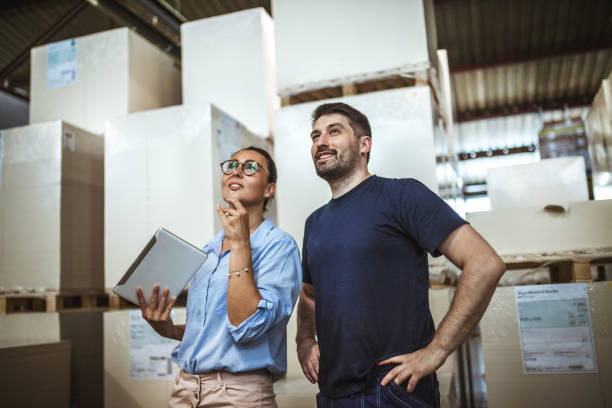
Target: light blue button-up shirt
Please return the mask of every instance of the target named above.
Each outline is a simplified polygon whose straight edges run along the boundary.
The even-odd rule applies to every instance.
[[[301,285],[302,273],[298,247],[290,235],[275,227],[268,218],[250,235],[255,282],[261,297],[255,312],[237,327],[231,324],[227,315],[227,292],[230,251],[220,254],[224,237],[223,230],[202,248],[209,255],[206,261],[192,279],[188,294],[186,327],[182,342],[173,350],[172,359],[184,371],[191,374],[222,370],[233,372],[241,372],[266,368],[275,380],[287,371],[286,326],[296,302]]]

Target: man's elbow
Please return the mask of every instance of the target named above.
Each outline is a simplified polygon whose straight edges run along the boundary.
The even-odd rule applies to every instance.
[[[496,283],[499,281],[506,270],[506,266],[502,259],[497,253],[493,251],[490,255],[487,267],[491,276],[494,278]]]

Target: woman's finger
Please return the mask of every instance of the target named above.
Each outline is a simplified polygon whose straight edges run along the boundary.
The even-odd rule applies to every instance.
[[[168,288],[165,288],[162,293],[162,295],[156,309],[156,314],[163,314],[166,304],[168,298],[169,290]]]
[[[153,288],[149,304],[149,307],[153,310],[155,310],[157,307],[158,302],[159,286],[158,284],[155,284]]]
[[[223,223],[225,224],[228,220],[226,213],[224,212],[219,204],[217,204],[217,211],[218,215],[222,222]]]
[[[143,294],[143,293],[141,288],[137,288],[136,291],[138,299],[139,305],[144,314],[148,306]]]
[[[176,302],[177,298],[176,296],[172,298],[171,299],[166,307],[166,308],[162,316],[162,320],[169,320],[171,311]]]
[[[230,216],[235,215],[235,210],[227,207],[223,207],[219,204],[217,204],[217,211],[219,215],[222,219],[229,219]]]

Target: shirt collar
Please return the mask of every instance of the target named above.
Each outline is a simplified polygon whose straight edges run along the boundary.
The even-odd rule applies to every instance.
[[[250,236],[251,250],[254,251],[260,246],[267,235],[274,227],[274,225],[270,219],[266,218],[257,228]],[[221,250],[222,242],[225,236],[224,231],[225,230],[221,230],[216,236],[203,247],[203,251],[207,253],[213,252],[215,255],[220,256],[221,254]]]

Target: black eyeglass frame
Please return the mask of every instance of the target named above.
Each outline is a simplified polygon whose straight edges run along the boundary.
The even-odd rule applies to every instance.
[[[238,167],[238,165],[235,169],[230,169],[226,172],[223,168],[225,163],[232,162],[236,162],[241,168],[243,174],[247,176],[252,176],[258,172],[263,166],[255,160],[246,160],[244,163],[236,159],[229,159],[219,163],[223,174],[227,175],[231,175]],[[256,169],[251,173],[247,173],[244,166],[250,163],[254,163],[256,165]]]

